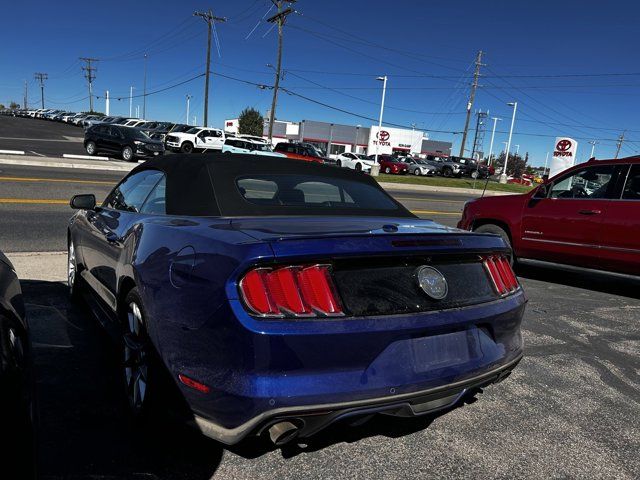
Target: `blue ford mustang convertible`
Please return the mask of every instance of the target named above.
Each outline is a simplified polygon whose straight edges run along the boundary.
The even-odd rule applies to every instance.
[[[78,210],[68,225],[69,288],[73,297],[84,291],[95,314],[119,342],[123,383],[132,413],[143,417],[150,412],[182,410],[205,435],[230,445],[247,437],[265,434],[277,445],[310,436],[339,419],[356,419],[378,413],[405,417],[423,415],[454,405],[470,392],[505,378],[522,358],[521,322],[526,299],[507,259],[509,251],[499,236],[475,234],[420,220],[391,197],[372,178],[355,171],[299,161],[248,155],[176,155],[151,160],[137,167],[118,184],[99,207],[93,195],[75,195],[70,205]]]

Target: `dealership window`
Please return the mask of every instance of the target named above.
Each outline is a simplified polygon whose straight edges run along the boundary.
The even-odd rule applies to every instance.
[[[628,200],[640,200],[640,165],[633,165],[629,173],[625,186],[623,193],[622,198]]]
[[[346,147],[345,145],[341,145],[333,144],[331,145],[330,154],[334,155],[338,155],[344,153],[346,149]]]
[[[615,166],[599,166],[586,168],[560,179],[553,184],[550,195],[551,198],[566,199],[590,199],[607,198],[612,186],[612,180],[615,170]]]

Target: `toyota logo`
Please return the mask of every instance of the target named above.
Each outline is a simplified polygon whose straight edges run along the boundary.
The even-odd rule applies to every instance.
[[[567,151],[572,147],[572,143],[570,140],[564,139],[558,142],[556,146],[556,150],[563,152]]]
[[[390,138],[390,134],[389,132],[384,130],[380,130],[376,135],[377,137],[380,141],[385,142]]]

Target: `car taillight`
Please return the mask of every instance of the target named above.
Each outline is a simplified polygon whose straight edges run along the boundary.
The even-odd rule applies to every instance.
[[[248,272],[242,279],[239,285],[245,304],[251,313],[266,317],[306,317],[329,316],[342,316],[343,312],[330,272],[330,267],[326,265],[313,265],[311,266],[290,266],[273,268],[257,268]]]
[[[511,267],[509,260],[504,255],[497,255],[484,258],[483,263],[491,279],[495,291],[500,295],[504,295],[516,291],[520,286],[518,281]]]

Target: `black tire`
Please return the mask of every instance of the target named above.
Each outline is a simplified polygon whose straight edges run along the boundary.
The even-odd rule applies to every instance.
[[[363,171],[362,170],[362,164],[358,163],[355,166],[355,170],[359,172]]]
[[[92,156],[96,154],[97,152],[97,147],[95,143],[96,142],[90,141],[86,143],[85,148],[86,151],[88,155]]]
[[[453,176],[453,172],[451,168],[449,167],[444,167],[442,173],[444,177],[451,177]]]
[[[421,172],[419,168],[415,168],[413,172],[414,175],[417,176],[421,176]]]
[[[511,254],[509,255],[509,259],[512,266],[513,266],[516,260],[512,249],[511,242],[510,238],[507,232],[501,227],[497,225],[493,224],[484,224],[474,229],[475,232],[480,233],[486,233],[498,235],[502,238],[505,243],[511,250]]]
[[[120,351],[121,371],[127,409],[135,420],[146,420],[155,416],[163,410],[162,389],[162,375],[161,362],[155,350],[148,334],[147,315],[137,288],[133,287],[128,293],[120,309],[122,332],[121,347]]]
[[[390,167],[385,167],[384,172],[384,173],[389,174],[391,174],[391,171]]]
[[[136,161],[133,148],[127,145],[128,146],[123,147],[122,152],[122,159],[128,162],[134,162]]]
[[[188,141],[186,141],[181,144],[180,148],[180,152],[189,154],[193,152],[194,148],[194,144]]]
[[[337,160],[336,163],[337,166],[340,167],[342,166],[341,161],[342,160]]]

